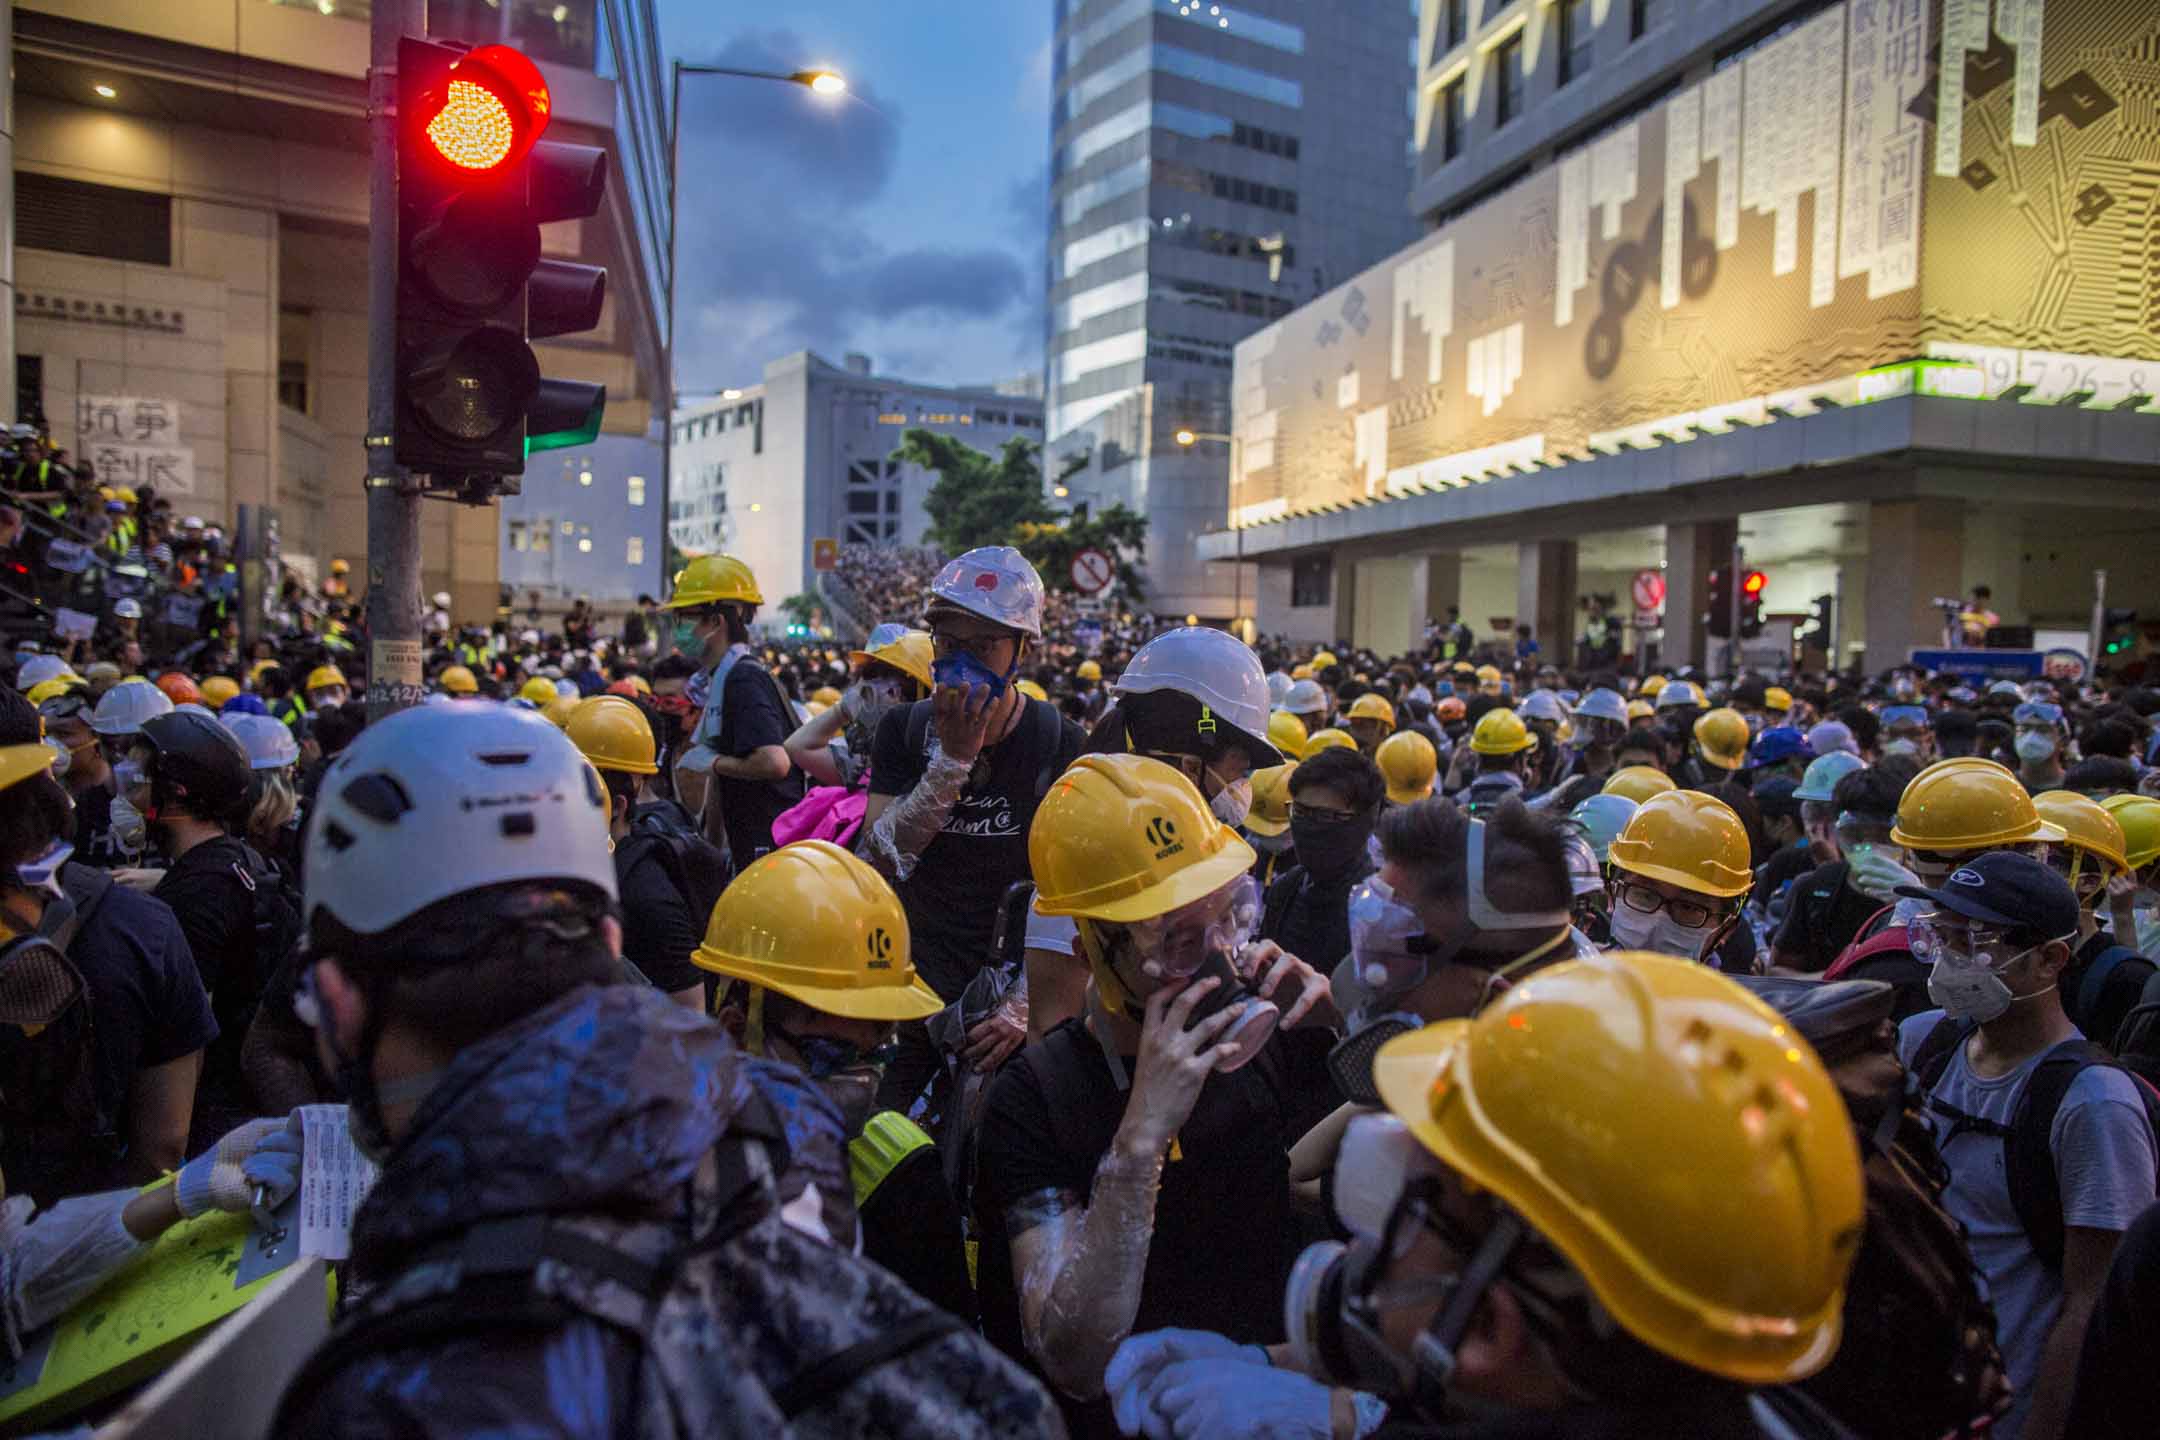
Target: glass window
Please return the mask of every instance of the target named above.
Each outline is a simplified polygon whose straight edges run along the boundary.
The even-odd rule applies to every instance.
[[[1588,71],[1592,66],[1595,25],[1588,0],[1561,0],[1559,7],[1560,48],[1559,59],[1559,82],[1563,87]]]
[[[1078,168],[1094,155],[1149,129],[1151,104],[1143,101],[1077,133],[1058,150],[1053,172],[1053,180]]]
[[[1329,556],[1317,556],[1293,560],[1291,604],[1295,607],[1323,606],[1331,603],[1332,562]]]
[[[644,540],[642,536],[631,536],[626,539],[626,563],[631,566],[637,566],[642,565],[644,558]]]
[[[1522,112],[1524,93],[1521,35],[1519,31],[1494,50],[1492,60],[1492,76],[1496,91],[1497,125],[1505,126]]]
[[[513,552],[523,553],[529,550],[529,537],[526,523],[521,520],[511,520],[507,522],[506,529],[510,547]]]
[[[1079,76],[1064,97],[1070,116],[1078,116],[1097,100],[1132,80],[1146,73],[1150,65],[1150,53],[1145,45],[1102,64],[1099,68]]]
[[[1453,160],[1461,155],[1465,139],[1467,119],[1464,78],[1457,77],[1442,89],[1443,160]]]
[[[1154,48],[1154,66],[1156,70],[1291,108],[1302,107],[1302,90],[1298,81],[1168,45],[1159,45]]]
[[[1205,0],[1157,0],[1158,12],[1292,54],[1302,54],[1304,49],[1304,32],[1299,26],[1248,13]]]
[[[1210,140],[1232,137],[1236,126],[1225,117],[1175,104],[1158,103],[1153,106],[1153,122],[1156,126],[1190,138]]]
[[[1091,211],[1112,200],[1146,187],[1151,171],[1151,161],[1143,158],[1076,187],[1060,200],[1061,224],[1072,225]]]
[[[1666,0],[1631,0],[1631,42],[1641,38],[1666,19],[1669,6]]]
[[[1443,7],[1442,43],[1447,50],[1451,50],[1463,44],[1467,37],[1467,15],[1469,0],[1439,0]]]
[[[1116,223],[1101,231],[1064,245],[1062,255],[1062,267],[1055,280],[1068,279],[1089,266],[1130,249],[1147,244],[1150,238],[1150,222],[1143,219]]]
[[[630,475],[627,479],[628,504],[641,507],[646,504],[646,478],[640,475]]]
[[[1057,335],[1070,331],[1088,320],[1145,301],[1148,289],[1148,276],[1144,271],[1079,292],[1052,306],[1050,332]]]

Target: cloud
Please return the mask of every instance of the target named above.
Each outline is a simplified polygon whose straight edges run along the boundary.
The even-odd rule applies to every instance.
[[[966,244],[913,243],[925,204],[897,174],[903,112],[866,84],[837,103],[820,101],[793,87],[720,77],[686,83],[678,203],[678,381],[687,393],[756,380],[767,362],[806,347],[831,357],[886,342],[879,368],[928,380],[982,380],[1019,368],[1013,358],[1040,344],[1040,308],[1043,199],[1036,198],[1033,227],[1024,227],[1016,204],[1009,234],[993,228]],[[789,71],[818,58],[789,30],[739,35],[701,63]]]

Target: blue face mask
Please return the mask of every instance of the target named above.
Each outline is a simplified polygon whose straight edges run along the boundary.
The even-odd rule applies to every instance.
[[[963,651],[952,656],[936,659],[932,667],[933,680],[937,686],[958,688],[979,685],[987,686],[992,699],[1001,698],[1007,687],[1007,679],[991,670],[970,653]]]

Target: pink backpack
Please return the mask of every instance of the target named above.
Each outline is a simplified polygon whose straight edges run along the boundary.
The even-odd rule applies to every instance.
[[[849,848],[866,812],[868,789],[852,790],[839,786],[820,786],[809,789],[803,799],[778,816],[773,823],[773,842],[776,847],[802,840],[821,839]]]

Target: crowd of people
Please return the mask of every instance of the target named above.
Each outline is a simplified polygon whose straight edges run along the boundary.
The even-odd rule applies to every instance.
[[[190,1217],[284,1202],[302,1176],[299,1106],[342,1101],[354,1144],[381,1168],[354,1222],[332,1336],[282,1388],[278,1435],[739,1434],[1231,1437],[2123,1437],[2146,1434],[2137,1392],[2160,1283],[2160,978],[2160,693],[2099,683],[1965,682],[1952,675],[1702,677],[1471,658],[1448,630],[1401,658],[1096,615],[1065,624],[1024,556],[987,546],[938,565],[907,555],[848,581],[878,622],[859,648],[771,641],[758,576],[730,556],[697,558],[618,635],[585,608],[559,633],[431,615],[427,702],[372,723],[322,625],[350,618],[338,594],[296,597],[288,632],[254,657],[223,644],[20,646],[0,691],[0,1166],[0,1327],[12,1354]]]

